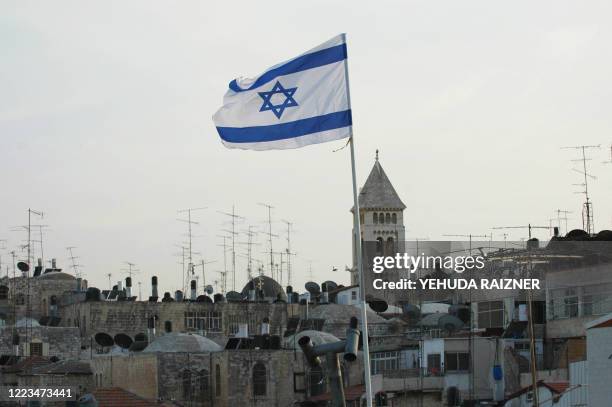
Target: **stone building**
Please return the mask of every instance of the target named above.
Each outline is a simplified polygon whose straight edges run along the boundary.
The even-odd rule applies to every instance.
[[[378,276],[372,272],[372,257],[377,256],[392,256],[396,253],[404,252],[405,238],[404,213],[405,205],[400,198],[384,170],[379,160],[377,151],[374,165],[358,196],[360,209],[360,221],[363,256],[363,264],[366,294],[383,299],[390,303],[394,304],[406,298],[400,293],[389,290],[373,290],[372,283],[375,278],[382,278],[387,281],[392,281],[399,278],[399,273],[390,270]],[[352,235],[353,259],[353,266],[351,270],[351,285],[359,285],[355,247],[354,229]],[[354,207],[350,210],[354,214]]]

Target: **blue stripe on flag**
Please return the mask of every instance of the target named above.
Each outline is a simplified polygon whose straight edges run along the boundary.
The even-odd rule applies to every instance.
[[[228,142],[235,143],[251,143],[275,141],[303,136],[309,134],[345,127],[352,125],[351,109],[343,111],[332,113],[305,119],[273,125],[248,127],[241,128],[235,127],[217,127],[217,131],[222,139]]]
[[[347,53],[346,44],[341,44],[329,48],[301,56],[285,64],[270,70],[261,75],[249,88],[243,89],[239,87],[235,79],[230,82],[229,87],[232,91],[239,92],[248,91],[263,85],[273,80],[279,76],[286,75],[322,66],[340,61],[347,58]]]

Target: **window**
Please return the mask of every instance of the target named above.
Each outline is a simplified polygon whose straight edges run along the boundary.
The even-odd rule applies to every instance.
[[[323,373],[322,367],[318,366],[311,369],[309,373],[309,383],[310,395],[311,397],[320,395],[326,392],[326,381],[325,377]]]
[[[594,315],[603,315],[612,312],[612,283],[585,286],[583,290],[583,315],[587,316]]]
[[[393,224],[397,224],[397,215],[398,214],[394,213],[392,215],[392,222]]]
[[[202,369],[199,373],[198,375],[199,387],[198,385],[199,389],[198,399],[202,401],[204,400],[208,400],[209,398],[209,373],[206,369]]]
[[[469,371],[470,360],[468,352],[445,352],[445,372],[464,372]]]
[[[487,302],[478,302],[478,328],[502,328],[504,324],[504,310],[503,301],[491,301]]]
[[[386,213],[385,218],[385,223],[390,224],[391,222],[391,217],[390,213]]]
[[[381,352],[373,353],[371,357],[371,374],[381,374],[387,371],[394,370],[398,370],[399,356],[398,352],[394,351],[392,352]]]
[[[577,291],[576,288],[564,288],[560,289],[551,290],[550,295],[552,314],[553,319],[573,318],[578,316],[579,308]]]
[[[182,381],[182,387],[183,399],[188,401],[191,397],[192,383],[192,378],[191,371],[187,369],[186,369],[184,370],[183,370],[181,379]]]
[[[184,312],[185,320],[185,329],[189,331],[202,331],[220,333],[221,332],[221,312],[211,311],[205,311],[201,312]]]
[[[373,215],[373,222],[374,224],[378,224],[378,213],[374,212]]]
[[[253,396],[265,396],[267,392],[267,380],[266,367],[261,363],[259,362],[254,365],[253,370]]]
[[[434,354],[428,354],[427,357],[427,365],[428,373],[432,375],[439,375],[441,371],[441,355],[438,353]]]
[[[382,237],[378,237],[376,243],[376,254],[378,255],[382,255],[383,253],[383,246],[384,242]]]
[[[30,356],[43,356],[43,344],[41,343],[30,343]]]
[[[356,301],[357,299],[357,292],[356,290],[352,290],[351,293],[351,299],[352,301]]]
[[[221,396],[221,372],[220,365],[216,363],[215,370],[215,388],[216,396],[219,397]]]
[[[380,224],[384,224],[385,222],[385,217],[383,213],[380,213],[379,216],[379,222]]]
[[[6,300],[8,299],[8,295],[9,289],[7,286],[2,285],[1,287],[0,285],[0,300]]]
[[[164,326],[165,332],[168,333],[172,332],[172,322],[170,321],[165,321]]]

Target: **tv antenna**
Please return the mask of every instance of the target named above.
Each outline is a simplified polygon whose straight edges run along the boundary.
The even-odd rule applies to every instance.
[[[222,274],[221,286],[222,284],[222,293],[226,293],[227,283],[227,241],[230,237],[226,235],[217,235],[217,237],[219,237],[223,239],[223,243],[216,246],[219,246],[223,248],[223,267],[224,265],[223,271],[219,272]]]
[[[291,252],[291,234],[293,223],[286,220],[281,220],[286,224],[287,228],[287,238],[286,236],[287,246],[285,252],[286,256],[287,274],[287,284],[290,285],[292,284],[292,277],[291,260],[291,256],[296,256],[296,253]]]
[[[272,205],[265,203],[258,203],[258,205],[266,207],[268,212],[268,232],[264,232],[268,237],[269,244],[270,264],[270,268],[271,276],[274,280],[274,269],[273,246],[273,237],[277,237],[279,236],[272,233],[272,222],[271,211],[274,207]]]
[[[193,268],[197,267],[201,267],[202,269],[202,287],[206,287],[205,267],[207,264],[211,264],[216,262],[216,260],[207,261],[204,259],[203,258],[199,264],[194,264]],[[195,276],[198,277],[200,276]]]
[[[493,227],[492,229],[496,230],[511,229],[528,229],[528,238],[531,239],[532,237],[532,229],[546,229],[550,231],[551,228],[549,224],[549,226],[537,226],[529,224],[524,226],[523,225],[519,226],[509,226]]]
[[[568,230],[567,221],[568,221],[567,214],[573,213],[570,211],[558,209],[556,211],[559,228],[561,228],[561,222],[563,219],[565,228],[564,229],[565,233],[563,234],[568,234]],[[561,217],[561,215],[562,214],[565,216]]]
[[[490,236],[488,235],[482,235],[464,234],[445,234],[442,236],[449,237],[467,237],[469,240],[469,250],[471,255],[472,247],[472,242],[473,238],[487,238]]]
[[[196,208],[191,208],[183,209],[176,211],[179,213],[187,213],[187,219],[183,219],[179,218],[177,220],[188,224],[188,256],[189,264],[192,265],[193,263],[193,257],[192,242],[193,238],[192,231],[192,225],[199,225],[199,223],[192,220],[192,212],[206,209],[206,207],[200,207]]]
[[[582,153],[582,158],[576,159],[570,161],[577,162],[582,162],[582,170],[574,168],[572,170],[583,175],[584,179],[584,182],[579,184],[573,184],[575,185],[583,187],[583,190],[577,192],[585,195],[585,200],[582,211],[582,218],[583,228],[590,236],[594,231],[594,224],[592,203],[590,199],[588,188],[588,179],[596,180],[597,178],[589,173],[587,169],[587,161],[592,160],[586,156],[586,149],[599,149],[602,145],[581,145],[576,146],[562,147],[562,149],[573,149],[578,150]]]
[[[235,238],[238,233],[235,230],[235,224],[237,219],[244,220],[245,218],[236,214],[234,205],[232,205],[232,213],[217,211],[221,214],[231,217],[231,226],[232,224],[231,230],[222,230],[230,234],[231,238],[231,242],[232,246],[231,245],[232,261],[232,290],[235,291],[236,277],[236,257],[235,242]]]
[[[68,258],[71,262],[71,267],[75,277],[79,278],[81,277],[81,273],[79,268],[83,266],[75,261],[80,257],[74,255],[73,250],[77,247],[71,246],[70,246],[66,248],[69,253],[69,257]]]
[[[122,269],[123,273],[128,274],[129,277],[132,278],[133,274],[139,274],[139,270],[135,268],[136,264],[128,261],[123,262],[128,266],[128,269]]]
[[[239,256],[244,257],[247,259],[247,268],[248,282],[253,278],[253,266],[252,245],[259,245],[258,243],[254,243],[253,238],[258,234],[254,230],[253,226],[249,225],[248,230],[244,232],[247,237],[247,242],[236,242],[237,244],[241,244],[247,245],[247,254]]]
[[[112,285],[111,281],[112,273],[108,272],[110,273],[107,273],[108,280],[109,284],[109,290],[112,290]]]

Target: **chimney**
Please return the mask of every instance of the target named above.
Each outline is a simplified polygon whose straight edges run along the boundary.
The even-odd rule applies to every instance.
[[[269,318],[265,317],[262,322],[261,327],[261,335],[269,335],[270,333],[270,323]]]
[[[88,289],[88,281],[85,279],[83,279],[82,282],[82,290],[84,290],[84,291]]]
[[[183,300],[183,292],[180,290],[176,290],[175,293],[175,301],[178,302],[182,302]]]
[[[252,279],[249,283],[248,297],[248,301],[252,302],[256,301],[256,293],[253,280]]]
[[[126,297],[129,298],[132,296],[131,293],[132,281],[131,277],[127,276],[125,280],[126,290]]]
[[[56,269],[57,267],[57,263],[55,258],[52,258],[51,262],[52,268],[52,269]]]
[[[249,337],[248,332],[248,324],[244,323],[242,323],[238,325],[238,331],[235,336],[237,338],[247,338]]]
[[[153,276],[151,281],[152,289],[152,297],[156,299],[158,298],[158,281],[157,276]]]
[[[191,280],[190,284],[191,294],[191,300],[194,301],[196,300],[197,296],[197,285],[196,280]]]
[[[38,258],[37,261],[37,266],[41,268],[42,268],[43,264],[42,263],[42,258]]]
[[[117,289],[118,291],[122,291],[123,290],[123,286],[122,281],[118,281],[117,284]]]
[[[82,290],[82,278],[77,278],[76,281],[76,290],[77,292],[81,292]]]
[[[559,235],[559,227],[555,226],[554,229],[554,237],[558,237]]]
[[[329,297],[327,284],[326,283],[322,283],[321,287],[322,291],[320,299],[320,303],[323,304],[327,304],[329,301]]]
[[[292,303],[293,295],[292,296],[293,291],[292,286],[288,285],[286,288],[287,298],[287,303],[290,304]]]
[[[155,337],[155,316],[153,316],[148,318],[147,324],[148,328],[147,333],[147,337],[148,343],[151,343]]]

